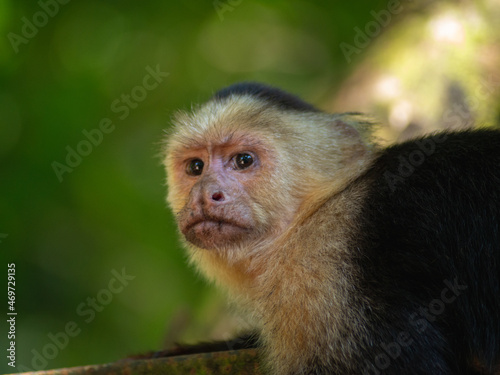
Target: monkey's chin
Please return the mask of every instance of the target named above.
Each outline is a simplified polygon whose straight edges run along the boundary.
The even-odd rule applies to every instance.
[[[249,234],[251,229],[228,222],[206,220],[208,221],[202,221],[190,227],[183,233],[187,241],[198,247],[208,250],[218,250],[236,245],[242,242]]]

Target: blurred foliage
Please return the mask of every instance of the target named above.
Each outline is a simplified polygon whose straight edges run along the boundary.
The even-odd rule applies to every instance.
[[[173,111],[207,99],[214,90],[239,80],[257,80],[285,88],[326,109],[373,112],[385,125],[382,135],[392,139],[428,129],[439,129],[450,118],[463,127],[475,121],[493,124],[498,116],[499,66],[499,7],[497,1],[381,1],[331,2],[230,0],[209,2],[124,1],[0,0],[0,123],[0,258],[6,280],[8,262],[16,263],[16,350],[18,371],[109,362],[129,354],[159,348],[174,341],[227,336],[244,321],[229,318],[222,297],[198,278],[186,264],[172,217],[165,205],[164,173],[158,155],[163,132]],[[134,277],[115,294],[110,283],[122,270]],[[60,334],[70,321],[76,323],[80,331],[66,340]],[[8,346],[6,322],[0,332],[3,353]],[[4,357],[0,362],[0,372],[14,372]],[[351,45],[357,51],[347,56],[342,43]],[[108,133],[99,127],[109,120]],[[91,307],[95,316],[82,314]]]

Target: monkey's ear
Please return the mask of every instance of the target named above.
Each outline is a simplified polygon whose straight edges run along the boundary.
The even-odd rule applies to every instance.
[[[337,146],[342,156],[339,164],[346,166],[354,164],[364,164],[369,159],[373,149],[375,148],[375,143],[373,139],[373,133],[376,123],[366,116],[358,113],[346,113],[344,114],[338,114],[334,115],[331,123],[334,133],[334,137],[338,140]]]
[[[379,124],[372,118],[361,113],[353,112],[349,112],[347,113],[337,114],[333,115],[333,118],[335,125],[343,135],[354,140],[356,139],[364,144],[369,148],[374,147],[376,143],[373,134]]]

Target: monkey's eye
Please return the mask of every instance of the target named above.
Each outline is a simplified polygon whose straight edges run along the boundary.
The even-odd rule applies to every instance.
[[[189,161],[186,168],[186,173],[191,176],[198,176],[202,174],[204,163],[202,160],[198,159],[194,159],[190,161]]]
[[[253,164],[254,160],[252,156],[252,155],[245,153],[240,153],[242,154],[237,154],[234,158],[234,164],[236,169],[241,169],[239,170],[245,169],[249,167]]]

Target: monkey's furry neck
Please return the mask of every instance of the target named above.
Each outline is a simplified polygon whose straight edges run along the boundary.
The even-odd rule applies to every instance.
[[[338,347],[343,347],[347,356],[358,349],[355,342],[349,342],[348,338],[358,336],[351,331],[357,327],[352,321],[363,321],[363,307],[365,303],[358,298],[354,301],[357,270],[352,269],[348,242],[351,235],[350,231],[356,226],[356,216],[361,206],[353,203],[363,201],[365,189],[350,186],[333,196],[314,213],[300,219],[300,225],[294,225],[272,244],[262,244],[258,251],[247,250],[255,255],[233,264],[225,262],[217,253],[191,247],[191,258],[204,274],[228,291],[231,297],[251,315],[249,320],[259,322],[267,363],[276,374],[300,373],[300,366],[316,358],[318,353],[322,353],[321,358],[328,358],[327,352],[338,352]],[[330,220],[322,221],[317,218],[326,215],[331,217],[332,213],[338,220],[333,228]]]

